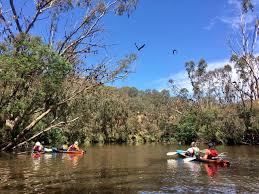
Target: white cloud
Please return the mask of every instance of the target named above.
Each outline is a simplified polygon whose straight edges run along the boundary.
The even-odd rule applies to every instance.
[[[241,1],[239,0],[229,0],[226,2],[230,5],[231,5],[236,9],[240,10],[241,12]]]
[[[203,27],[203,29],[208,30],[208,31],[212,29],[215,25],[216,23],[217,17],[216,17],[214,18],[213,18],[207,26]]]
[[[155,80],[153,84],[154,84],[156,89],[160,91],[164,89],[169,89],[168,84],[168,80],[173,79],[178,88],[186,88],[190,92],[192,91],[192,87],[187,74],[186,70],[183,70],[164,78],[158,79],[160,80]],[[217,68],[224,67],[224,65],[229,64],[229,60],[224,59],[224,60],[217,61],[209,63],[208,64],[207,71],[213,70]]]
[[[215,18],[211,19],[210,23],[206,26],[202,28],[206,30],[211,30],[216,24],[218,22],[224,23],[234,29],[238,29],[240,25],[240,18],[242,9],[241,6],[241,0],[228,0],[227,2],[228,6],[224,15],[220,16],[216,16]],[[254,6],[254,12],[249,12],[246,17],[245,19],[248,26],[248,28],[250,28],[249,25],[254,26],[255,22],[257,18],[258,11],[255,7],[259,5],[259,0],[253,0],[252,2]]]

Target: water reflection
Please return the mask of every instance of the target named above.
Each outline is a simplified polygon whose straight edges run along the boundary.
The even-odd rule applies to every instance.
[[[204,166],[208,176],[213,177],[218,175],[218,165],[212,164],[204,164]]]
[[[33,160],[32,161],[33,165],[33,169],[34,171],[38,171],[40,169],[41,157],[37,155],[37,156],[32,155]]]
[[[54,153],[50,154],[33,154],[31,155],[33,164],[33,167],[34,171],[40,170],[39,169],[41,165],[53,166],[53,160],[57,159],[58,158],[60,164],[64,163],[68,165],[70,167],[75,168],[78,166],[79,162],[79,160],[85,155],[68,154],[63,153],[65,154],[58,153],[60,154]]]
[[[79,160],[84,156],[82,155],[77,155],[63,154],[64,156],[61,158],[64,160],[68,160],[70,165],[73,167],[71,168],[76,168],[78,166],[79,162]]]
[[[67,194],[76,193],[148,193],[173,193],[177,192],[188,193],[198,192],[199,193],[259,193],[259,157],[259,149],[253,149],[249,147],[232,147],[230,148],[222,147],[221,152],[228,151],[228,159],[232,162],[229,168],[196,162],[192,162],[184,163],[182,159],[168,159],[166,153],[170,150],[178,148],[165,145],[144,145],[142,146],[115,146],[93,147],[89,148],[88,154],[83,156],[78,155],[60,154],[44,154],[39,157],[32,157],[32,155],[9,155],[0,157],[0,193],[63,193]],[[249,153],[244,156],[236,153],[245,153],[245,150]]]
[[[198,176],[201,170],[201,167],[199,163],[193,162],[185,162],[184,165],[187,166],[190,171],[191,172],[195,175]]]
[[[223,167],[215,164],[205,163],[201,163],[193,161],[191,162],[183,162],[183,160],[181,159],[168,159],[167,162],[167,166],[169,170],[173,171],[186,170],[187,168],[188,172],[190,172],[192,176],[198,176],[202,174],[202,168],[205,169],[206,172],[209,177],[213,177],[218,175],[218,172],[219,168],[226,168],[228,167]]]

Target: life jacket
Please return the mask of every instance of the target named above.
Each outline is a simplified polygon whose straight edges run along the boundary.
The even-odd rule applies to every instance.
[[[210,152],[209,156],[212,158],[213,157],[217,157],[218,156],[218,152],[214,149],[210,149],[209,148]]]
[[[71,151],[77,151],[77,149],[75,145],[74,144],[70,146],[68,150]]]
[[[34,146],[33,149],[34,152],[41,152],[42,151],[41,146]]]
[[[191,157],[194,157],[195,153],[195,151],[193,147],[192,148],[193,152],[191,153]]]
[[[191,147],[192,151],[192,153],[189,152],[189,156],[193,157],[198,155],[199,154],[199,150],[197,147],[196,149],[193,147]]]

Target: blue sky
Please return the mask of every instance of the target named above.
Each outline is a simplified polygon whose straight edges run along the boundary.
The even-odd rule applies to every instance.
[[[137,8],[130,17],[124,16],[115,16],[111,13],[101,21],[102,26],[106,30],[100,38],[108,45],[112,45],[95,57],[91,58],[87,58],[87,62],[94,63],[101,60],[106,57],[110,57],[115,61],[119,58],[131,53],[138,53],[138,60],[131,67],[135,73],[130,74],[126,79],[112,83],[113,86],[121,87],[126,86],[135,87],[142,90],[149,89],[158,89],[156,90],[168,89],[167,83],[169,79],[175,80],[179,87],[185,87],[191,89],[185,70],[185,62],[192,60],[197,61],[202,58],[207,61],[210,69],[222,66],[227,63],[231,54],[230,49],[227,43],[230,38],[236,37],[240,10],[241,0],[162,0],[158,1],[152,0],[140,0]],[[22,9],[29,15],[34,15],[30,6],[34,6],[33,1],[29,0],[15,0],[19,5],[18,11]],[[41,20],[41,26],[34,28],[33,33],[44,37],[49,30],[48,20]],[[72,22],[72,18],[84,16],[84,12],[76,10],[69,16]],[[138,52],[134,44],[140,45],[145,43],[146,45],[142,50]],[[255,6],[256,14],[258,14],[257,4],[259,6],[259,0],[252,0]],[[61,25],[59,29],[63,33],[66,29],[63,28],[65,21],[61,20]],[[0,0],[0,2],[4,8],[8,5],[7,1]],[[249,16],[247,19],[252,24],[254,18]],[[174,48],[178,51],[174,56],[173,52]],[[75,23],[70,23],[69,28],[73,27]]]
[[[175,80],[180,87],[189,87],[186,77],[184,66],[187,61],[192,60],[197,61],[203,57],[208,63],[210,69],[221,66],[227,62],[231,54],[227,41],[232,37],[235,30],[240,11],[240,1],[236,0],[216,0],[212,1],[200,0],[167,0],[159,1],[141,0],[137,9],[130,18],[124,17],[108,18],[105,22],[107,29],[108,27],[107,39],[111,42],[116,44],[111,51],[116,56],[131,52],[137,52],[138,58],[135,67],[134,65],[135,73],[130,75],[124,80],[115,82],[113,85],[118,86],[133,86],[139,89],[157,89],[159,90],[167,88],[167,81],[171,78]],[[135,48],[134,43],[136,42],[140,44],[145,43],[146,45],[139,53]],[[177,49],[178,53],[173,56],[172,49]],[[257,0],[254,4],[258,4]]]

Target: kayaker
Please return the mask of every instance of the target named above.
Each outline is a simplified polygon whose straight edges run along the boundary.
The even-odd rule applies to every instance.
[[[218,156],[218,152],[217,151],[214,147],[214,144],[213,143],[209,143],[208,145],[208,149],[206,149],[205,154],[203,157],[203,159],[212,159],[213,157],[217,157]]]
[[[62,146],[62,150],[65,151],[69,150],[68,149],[68,146],[66,141]]]
[[[198,156],[199,156],[199,148],[197,147],[197,143],[196,142],[192,142],[191,145],[192,146],[188,149],[187,150],[185,154],[186,155],[191,157]]]
[[[71,145],[68,149],[68,151],[80,151],[80,149],[78,145],[78,141],[75,141],[74,144]]]
[[[41,143],[40,142],[36,142],[33,148],[33,152],[43,152],[44,149]]]

